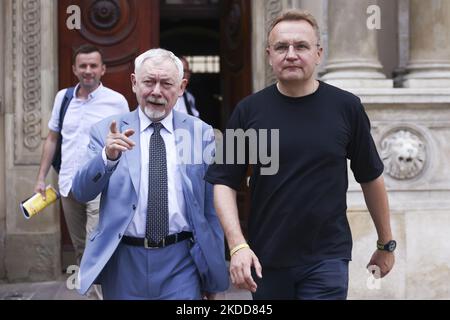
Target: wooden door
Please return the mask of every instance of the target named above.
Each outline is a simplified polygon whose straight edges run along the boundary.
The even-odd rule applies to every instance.
[[[135,109],[137,105],[136,99],[131,87],[130,75],[134,69],[134,60],[137,55],[151,48],[159,46],[159,0],[58,0],[58,7],[59,75],[59,88],[64,88],[76,84],[77,80],[72,71],[72,54],[77,47],[86,43],[95,45],[102,49],[107,70],[105,75],[102,79],[102,83],[106,86],[123,94],[128,101],[131,110]],[[72,5],[77,5],[81,10],[81,29],[69,30],[66,24],[68,17],[67,8]]]
[[[223,129],[237,103],[242,99],[252,93],[251,42],[251,0],[223,0],[221,11],[221,57],[222,89],[223,104],[222,111],[222,129]],[[247,179],[245,179],[237,195],[240,221],[244,234],[247,234],[247,223],[250,212],[250,193],[247,184]],[[250,176],[250,169],[247,175]]]
[[[222,127],[224,127],[236,104],[242,99],[252,93],[251,42],[251,0],[223,0],[221,11],[221,57],[222,88],[223,104],[223,113],[222,118],[224,122]]]
[[[131,87],[130,75],[134,69],[134,59],[141,53],[153,47],[159,47],[159,0],[58,0],[58,30],[59,90],[76,84],[77,80],[72,71],[72,55],[75,49],[81,45],[87,43],[95,45],[103,51],[105,63],[107,68],[106,73],[102,79],[104,85],[123,94],[128,102],[131,111],[137,107],[136,99]],[[71,242],[62,212],[61,213],[61,225],[63,260],[63,268],[72,263],[71,258],[67,258],[67,252],[72,251]],[[66,23],[70,15],[67,12],[68,6],[77,5],[81,10],[81,28],[70,30]]]

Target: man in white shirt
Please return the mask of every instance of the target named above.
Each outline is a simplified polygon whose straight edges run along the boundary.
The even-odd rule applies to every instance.
[[[38,176],[34,191],[40,193],[45,197],[45,180],[53,160],[57,146],[59,134],[62,134],[61,157],[61,165],[59,173],[59,186],[64,214],[68,229],[75,251],[77,263],[79,264],[85,247],[86,236],[94,229],[98,222],[99,202],[100,197],[86,203],[77,202],[73,197],[71,190],[73,177],[78,170],[87,160],[87,148],[89,141],[89,132],[92,125],[109,116],[129,112],[128,104],[123,95],[103,86],[100,81],[106,70],[101,51],[93,45],[83,45],[76,50],[73,56],[73,72],[79,81],[74,90],[63,121],[61,129],[59,123],[62,102],[68,89],[64,89],[58,92],[55,99],[51,118],[48,125],[49,133],[44,144]]]
[[[196,107],[195,102],[195,97],[186,88],[183,95],[179,97],[174,107],[174,110],[188,114],[196,117],[200,116],[199,112]],[[191,71],[189,67],[189,64],[187,60],[183,55],[180,58],[183,64],[183,78],[187,80],[188,85],[191,75]]]

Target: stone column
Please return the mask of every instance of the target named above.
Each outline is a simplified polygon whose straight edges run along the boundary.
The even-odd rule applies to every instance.
[[[5,75],[4,70],[4,66],[5,62],[4,57],[4,32],[0,32],[0,147],[0,171],[0,279],[4,278],[5,274],[4,260],[5,244],[5,239],[6,227],[5,223],[6,219],[5,194],[5,149],[3,146],[5,145],[4,132],[4,79]],[[1,30],[4,30],[6,16],[4,6],[4,1],[0,1],[0,26]]]
[[[430,0],[428,1],[410,0],[410,59],[407,68],[408,73],[405,77],[404,86],[420,88],[428,87],[435,88],[450,88],[450,1],[446,0]]]
[[[378,51],[376,37],[376,30],[370,30],[367,25],[367,21],[370,16],[367,12],[367,8],[371,5],[376,4],[376,1],[370,0],[334,0],[328,2],[328,59],[322,79],[339,87],[354,88],[366,87],[371,88],[377,87],[388,88],[393,86],[392,80],[388,80],[381,71],[382,67],[378,58]]]
[[[4,39],[5,77],[4,129],[5,153],[4,163],[5,169],[5,178],[2,182],[5,189],[6,218],[4,256],[5,273],[8,281],[34,281],[56,279],[61,275],[60,258],[61,254],[60,245],[59,206],[54,204],[29,220],[25,219],[19,209],[19,203],[32,194],[40,161],[43,139],[48,133],[47,125],[57,87],[57,2],[50,0],[5,0],[4,5],[4,14],[5,20]],[[55,180],[50,174],[47,181],[55,185]]]

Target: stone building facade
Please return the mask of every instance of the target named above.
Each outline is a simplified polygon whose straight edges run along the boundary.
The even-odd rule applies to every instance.
[[[349,299],[450,299],[450,293],[450,235],[450,104],[450,0],[270,0],[266,1],[252,0],[252,43],[253,91],[259,90],[274,81],[265,57],[265,35],[268,22],[284,9],[296,7],[308,9],[318,18],[325,55],[317,76],[325,81],[353,92],[361,98],[372,123],[373,136],[386,168],[384,173],[391,207],[393,231],[398,244],[395,267],[391,274],[380,281],[371,278],[365,268],[375,247],[376,233],[364,203],[362,192],[349,171],[348,214],[354,238],[353,260],[350,266],[350,282]],[[24,220],[18,209],[18,203],[28,196],[33,187],[39,164],[43,139],[47,134],[47,125],[58,84],[56,2],[52,0],[6,0],[0,2],[0,26],[5,31],[0,34],[0,279],[7,281],[37,281],[57,278],[61,274],[59,207],[54,206],[37,219]]]

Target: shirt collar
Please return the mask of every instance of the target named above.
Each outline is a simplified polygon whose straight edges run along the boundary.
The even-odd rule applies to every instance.
[[[142,110],[140,106],[138,106],[138,111],[140,122],[140,132],[144,131],[150,126],[152,122],[145,114]],[[160,122],[167,131],[172,134],[173,132],[173,113],[171,110],[169,114],[162,120]]]
[[[95,98],[96,94],[97,96],[99,92],[100,92],[103,87],[102,83],[100,82],[99,86],[92,92],[88,95],[88,100]],[[76,93],[79,88],[80,84],[79,82],[75,87],[73,94],[73,98],[76,99],[77,99]]]

